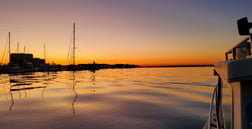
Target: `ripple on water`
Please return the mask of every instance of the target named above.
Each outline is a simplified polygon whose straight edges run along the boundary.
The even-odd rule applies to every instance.
[[[43,129],[48,128],[53,129],[76,128],[81,128],[96,129],[100,128],[119,129],[165,129],[169,128],[171,129],[198,128],[202,128],[207,118],[208,110],[212,89],[216,82],[216,77],[212,76],[212,67],[205,68],[147,68],[125,69],[105,69],[94,72],[88,71],[79,71],[75,72],[67,71],[43,73],[43,72],[10,75],[4,74],[0,76],[1,81],[0,86],[0,100],[1,104],[0,111],[0,115],[5,117],[0,117],[0,128],[14,129],[18,128]],[[21,90],[13,91],[9,91],[14,85],[18,85]],[[19,84],[30,82],[30,85],[20,85]],[[35,87],[29,89],[26,87]],[[43,86],[43,88],[35,88]]]

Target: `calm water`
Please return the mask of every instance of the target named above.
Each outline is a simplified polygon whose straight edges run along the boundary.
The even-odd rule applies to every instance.
[[[100,70],[95,72],[87,71],[83,71],[71,72],[67,71],[57,72],[42,72],[14,75],[4,74],[0,75],[0,129],[189,129],[201,129],[207,119],[210,98],[213,87],[217,82],[217,77],[213,76],[212,67],[195,67],[193,68],[147,68],[125,69],[114,69]]]

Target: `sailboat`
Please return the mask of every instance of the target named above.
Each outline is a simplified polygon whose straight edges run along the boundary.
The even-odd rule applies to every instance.
[[[76,36],[75,32],[76,33],[75,27],[75,23],[73,23],[73,34],[72,47],[71,51],[72,53],[71,52],[70,66],[69,64],[66,68],[66,70],[75,71],[73,70],[78,70],[78,66],[77,68],[75,60],[76,55],[75,57],[75,51],[76,47],[75,46]]]
[[[212,95],[212,100],[210,106],[208,120],[203,128],[204,129],[252,129],[252,66],[251,45],[252,37],[252,33],[249,31],[252,27],[252,23],[249,23],[247,17],[243,17],[237,21],[238,25],[239,34],[247,36],[236,45],[229,50],[225,53],[226,59],[225,61],[215,63],[214,73],[218,78],[218,83],[215,88]],[[232,55],[231,57],[228,55]]]
[[[32,63],[33,54],[32,56],[32,54],[18,53],[11,53],[11,34],[9,31],[8,36],[8,49],[9,63],[6,65],[1,66],[0,72],[3,73],[14,73],[29,72],[34,71],[34,67]]]

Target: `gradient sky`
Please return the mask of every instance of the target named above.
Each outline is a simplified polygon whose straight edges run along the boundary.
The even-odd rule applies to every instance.
[[[143,65],[166,65],[189,64],[212,64],[215,62],[223,60],[225,51],[234,45],[243,38],[238,34],[236,22],[239,18],[246,16],[252,22],[252,1],[248,0],[241,1],[237,0],[210,0],[206,1],[200,0],[6,0],[0,2],[0,51],[1,57],[8,39],[8,32],[11,32],[11,52],[17,52],[17,42],[20,42],[20,50],[22,53],[24,45],[26,48],[26,52],[33,53],[35,57],[39,57],[43,58],[43,44],[45,41],[46,47],[47,62],[51,63],[53,61],[56,63],[66,64],[68,49],[71,42],[72,28],[73,22],[76,22],[76,34],[77,38],[76,45],[76,63],[87,63],[92,62],[113,64],[118,63],[125,63]]]

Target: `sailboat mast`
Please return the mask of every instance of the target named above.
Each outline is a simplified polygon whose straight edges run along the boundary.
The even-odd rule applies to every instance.
[[[10,31],[8,35],[9,43],[9,51],[8,49],[9,57],[9,63],[10,61],[10,53],[11,55],[10,45],[11,41],[10,40]]]
[[[19,40],[17,43],[17,53],[19,53]]]
[[[73,65],[75,65],[75,39],[76,41],[75,36],[75,22],[73,25]]]
[[[44,58],[46,64],[46,53],[45,46],[45,42],[44,45]]]

